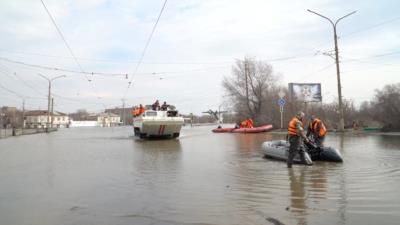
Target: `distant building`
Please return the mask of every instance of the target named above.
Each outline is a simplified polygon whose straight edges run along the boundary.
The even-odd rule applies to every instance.
[[[112,113],[99,113],[97,114],[93,113],[89,113],[85,116],[85,120],[80,120],[74,121],[76,120],[71,120],[71,127],[99,127],[97,126],[104,127],[112,127],[121,125],[120,118],[121,117],[117,115]]]
[[[17,110],[17,108],[16,107],[4,106],[0,108],[0,128],[6,128],[17,127],[21,127],[23,122],[22,123],[23,120],[21,111]]]
[[[47,128],[48,124],[52,124],[52,127],[61,128],[69,127],[70,121],[69,117],[67,114],[59,112],[53,112],[51,116],[50,117],[50,121],[48,121],[48,115],[46,110],[32,110],[34,111],[29,111],[25,113],[26,121],[26,127],[29,128]]]
[[[122,125],[131,125],[133,122],[133,118],[131,112],[132,114],[132,108],[115,108],[111,109],[107,109],[106,108],[105,113],[112,113],[120,116],[121,124]]]
[[[103,127],[110,127],[119,126],[121,123],[120,118],[121,117],[117,115],[112,113],[100,113],[99,115],[98,113],[97,120],[98,124]]]

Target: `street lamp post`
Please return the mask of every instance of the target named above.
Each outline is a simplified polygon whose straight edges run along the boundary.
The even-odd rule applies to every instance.
[[[57,80],[55,79],[66,77],[66,75],[61,75],[56,77],[50,78],[47,77],[41,74],[36,74],[47,80],[49,84],[48,87],[48,108],[46,126],[47,129],[47,131],[50,125],[50,113],[51,91],[51,85],[52,81]]]
[[[335,54],[336,67],[337,75],[338,90],[339,106],[340,119],[339,122],[339,131],[343,132],[344,130],[344,115],[342,101],[341,84],[340,75],[339,58],[339,54],[337,40],[337,36],[336,27],[339,21],[357,12],[355,11],[354,11],[338,19],[334,22],[330,19],[329,18],[318,13],[308,9],[307,11],[314,14],[319,16],[329,21],[333,27],[334,34]]]

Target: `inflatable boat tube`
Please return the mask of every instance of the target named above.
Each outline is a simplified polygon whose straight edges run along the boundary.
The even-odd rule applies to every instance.
[[[212,132],[217,133],[258,133],[270,131],[273,127],[272,125],[265,125],[261,126],[252,128],[217,128],[212,130]]]
[[[312,159],[312,161],[320,161],[339,162],[343,162],[342,156],[338,150],[334,148],[330,147],[315,148],[309,145],[305,145],[306,155]],[[288,157],[289,151],[289,142],[282,140],[278,140],[274,141],[270,141],[262,143],[262,150],[265,157],[274,159],[279,160],[286,161]],[[292,162],[296,163],[302,163],[298,154],[297,154]]]

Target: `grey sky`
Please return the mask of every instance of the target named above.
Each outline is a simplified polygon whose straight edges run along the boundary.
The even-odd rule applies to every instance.
[[[127,79],[123,76],[88,76],[92,81],[90,85],[84,75],[30,67],[5,61],[4,58],[31,64],[74,70],[79,69],[50,20],[40,1],[4,0],[0,2],[0,58],[0,85],[25,97],[29,109],[47,108],[46,92],[48,83],[36,73],[40,73],[50,77],[65,74],[68,78],[56,80],[53,85],[57,110],[67,112],[82,108],[94,111],[120,106],[130,78],[134,81],[127,93],[126,100],[128,106],[141,103],[148,104],[157,99],[174,104],[184,113],[199,113],[210,108],[217,108],[222,102],[223,90],[221,86],[222,77],[230,75],[232,65],[235,59],[251,56],[271,63],[278,75],[283,86],[290,82],[321,82],[324,102],[332,102],[337,95],[336,73],[333,59],[321,53],[333,50],[333,35],[331,25],[321,18],[307,12],[309,8],[332,18],[338,18],[356,9],[357,13],[339,23],[338,29],[344,99],[354,99],[357,103],[372,98],[375,89],[380,88],[389,83],[398,82],[400,51],[400,17],[398,11],[400,5],[399,1],[344,1],[316,0],[312,1],[220,0],[209,1],[191,0],[185,1],[169,0],[136,76],[131,78],[164,0],[142,1],[118,1],[92,0],[80,1],[44,0],[85,72],[95,72],[129,74]],[[21,106],[22,98],[0,87],[0,105]]]

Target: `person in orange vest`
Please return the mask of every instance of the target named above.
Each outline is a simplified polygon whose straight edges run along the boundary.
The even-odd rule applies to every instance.
[[[250,118],[246,120],[248,121],[247,122],[248,128],[253,128],[254,127],[254,123],[252,119]]]
[[[133,107],[132,111],[131,112],[131,113],[133,117],[136,117],[138,112],[138,108],[137,106]]]
[[[300,156],[301,161],[306,165],[312,165],[312,160],[308,157],[306,157],[303,142],[309,143],[309,139],[307,137],[304,133],[303,125],[304,113],[301,111],[297,113],[295,117],[293,117],[289,123],[288,128],[288,137],[290,146],[289,149],[289,154],[287,160],[287,168],[291,168],[293,163],[293,159],[298,153]]]
[[[246,128],[247,124],[247,120],[244,120],[240,122],[240,128]]]
[[[313,140],[318,147],[323,147],[323,144],[327,130],[323,122],[318,118],[314,115],[312,115],[310,120],[309,123],[306,136],[309,137],[311,136]]]
[[[250,119],[247,119],[241,122],[240,124],[240,128],[253,128],[253,120],[249,118]]]
[[[138,115],[140,115],[145,112],[145,108],[141,105],[143,104],[140,104],[138,110]]]

